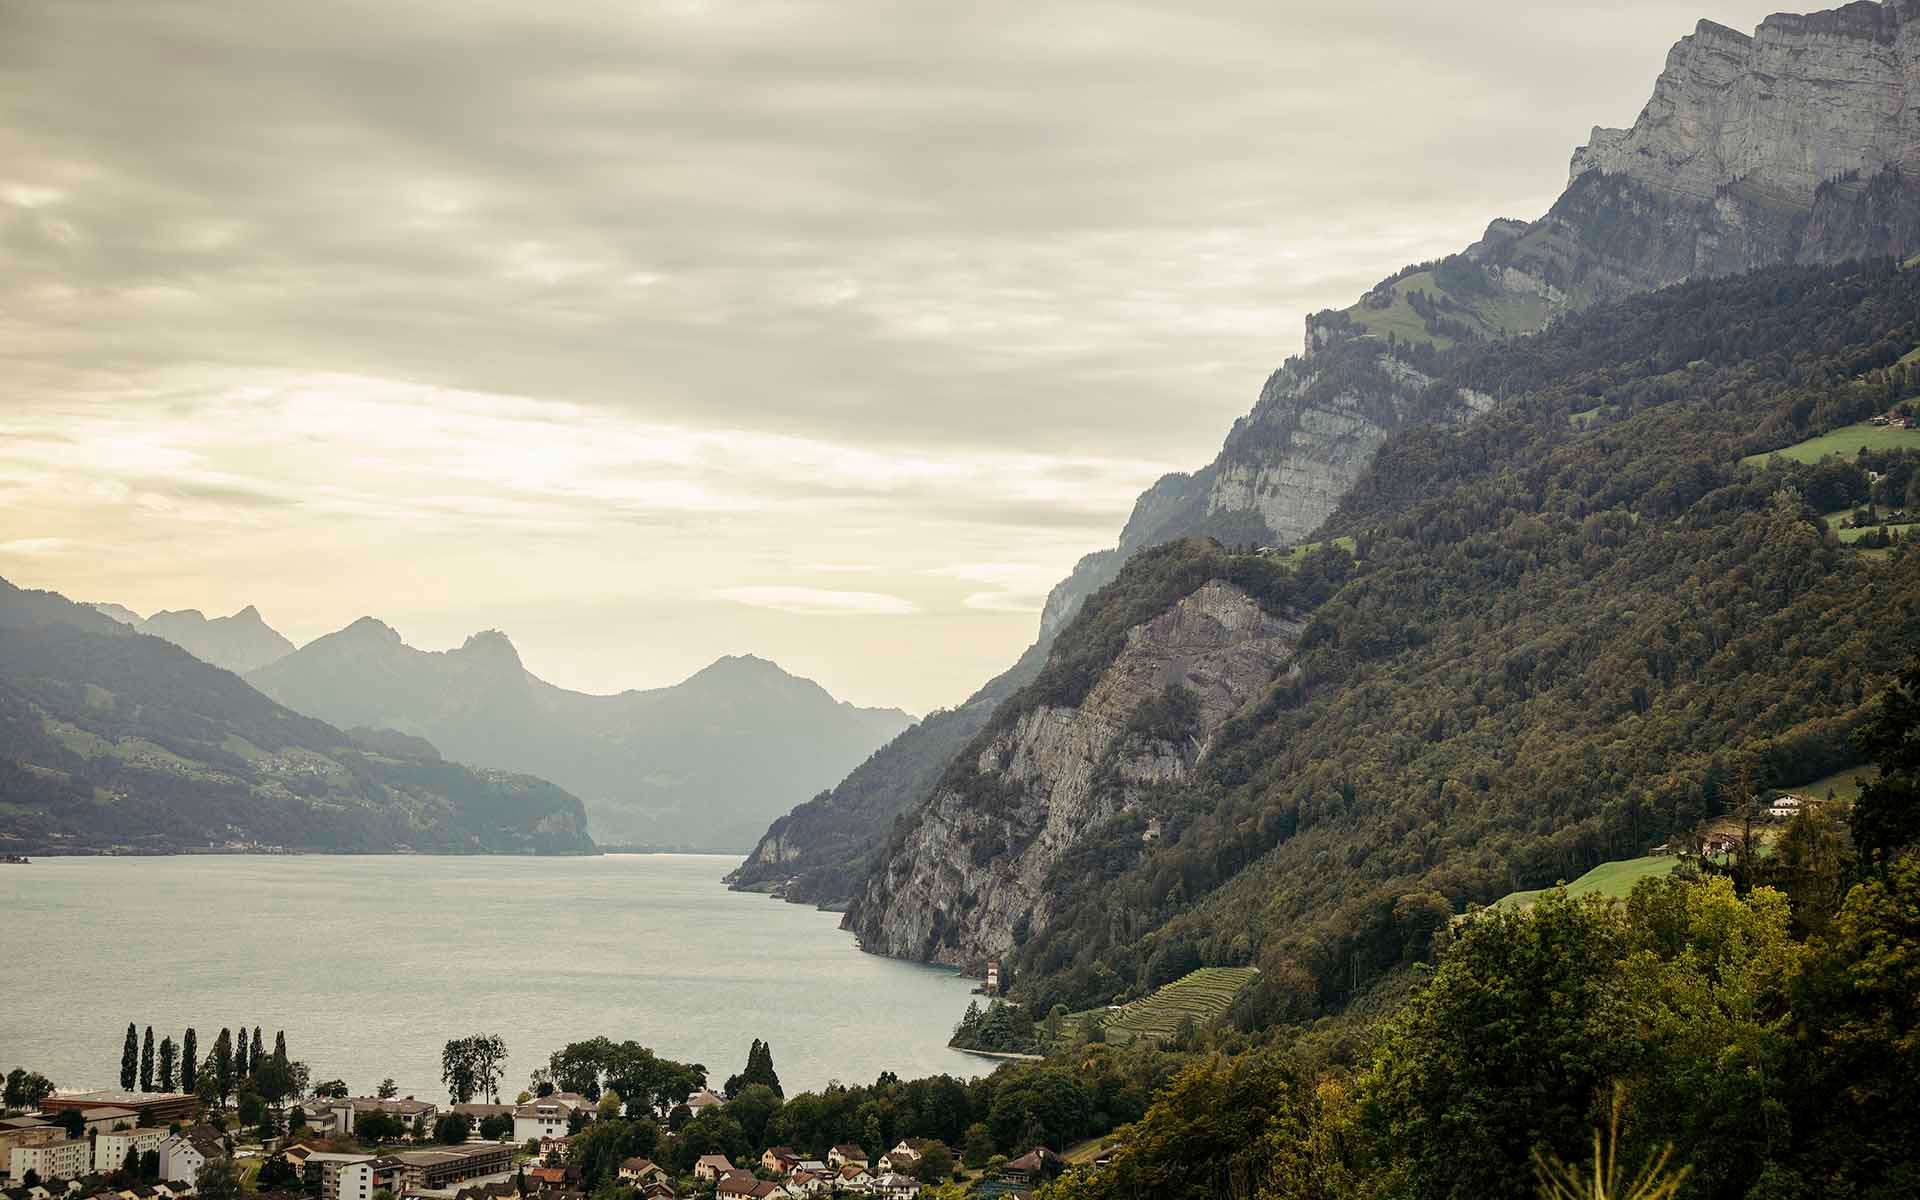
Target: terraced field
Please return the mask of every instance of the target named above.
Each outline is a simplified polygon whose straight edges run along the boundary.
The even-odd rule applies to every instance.
[[[1236,994],[1259,973],[1255,968],[1212,967],[1200,969],[1118,1009],[1093,1010],[1073,1015],[1077,1022],[1096,1021],[1103,1026],[1108,1043],[1127,1044],[1138,1038],[1161,1040],[1172,1038],[1189,1015],[1200,1028],[1226,1014]]]

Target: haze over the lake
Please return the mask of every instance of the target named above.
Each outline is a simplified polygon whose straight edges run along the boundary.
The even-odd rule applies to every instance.
[[[498,626],[543,678],[592,691],[668,684],[725,652],[763,654],[854,702],[925,709],[957,702],[1028,643],[1043,594],[1083,552],[1110,545],[1136,494],[1162,472],[1199,466],[1298,339],[1306,312],[1350,300],[1399,265],[1459,249],[1495,214],[1537,217],[1566,181],[1558,167],[1595,121],[1630,123],[1677,29],[1704,15],[1746,29],[1776,5],[1285,4],[542,4],[61,3],[0,6],[0,576],[86,600],[225,613],[251,603],[298,642],[371,612],[427,648]]]

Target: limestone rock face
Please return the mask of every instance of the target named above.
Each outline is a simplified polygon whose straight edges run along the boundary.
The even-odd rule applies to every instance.
[[[1061,857],[1092,830],[1139,805],[1152,786],[1180,781],[1208,753],[1222,724],[1286,668],[1301,626],[1268,614],[1238,587],[1215,580],[1128,633],[1125,647],[1076,706],[1038,705],[1021,713],[971,748],[959,771],[951,772],[866,882],[845,922],[872,952],[971,966],[1012,947],[1017,927],[1043,930],[1053,915],[1047,878]],[[1177,743],[1133,724],[1142,707],[1177,688],[1191,698],[1194,716]]]

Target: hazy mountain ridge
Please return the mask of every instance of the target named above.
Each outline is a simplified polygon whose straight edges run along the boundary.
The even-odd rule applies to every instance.
[[[237,677],[168,642],[50,592],[24,591],[0,580],[0,844],[28,853],[119,850],[158,852],[240,843],[313,850],[488,852],[591,852],[580,801],[541,779],[505,772],[472,770],[392,744],[373,750],[340,730],[277,705]]]
[[[295,644],[270,627],[252,604],[229,616],[210,619],[198,610],[161,611],[144,618],[122,605],[98,602],[90,607],[141,632],[173,642],[206,662],[241,675],[293,653]]]
[[[724,657],[674,686],[598,696],[556,687],[526,670],[509,638],[497,631],[478,632],[456,649],[432,653],[407,646],[398,632],[369,616],[249,675],[249,681],[288,707],[349,727],[391,730],[424,738],[449,758],[482,766],[527,771],[554,780],[584,798],[595,835],[602,843],[721,850],[750,846],[774,814],[838,779],[913,720],[896,709],[864,709],[837,700],[818,685],[753,656]]]
[[[1528,332],[1584,306],[1690,279],[1785,262],[1837,262],[1867,254],[1904,255],[1920,249],[1920,193],[1908,180],[1912,141],[1899,133],[1914,126],[1920,91],[1908,98],[1904,78],[1920,74],[1919,2],[1857,3],[1827,14],[1771,16],[1753,38],[1706,21],[1674,47],[1647,106],[1630,131],[1599,129],[1573,155],[1568,188],[1546,215],[1534,222],[1495,219],[1481,240],[1445,261],[1404,268],[1346,310],[1316,313],[1307,319],[1305,351],[1270,375],[1249,415],[1235,422],[1214,462],[1194,472],[1168,474],[1141,495],[1114,548],[1089,554],[1050,594],[1032,654],[1044,654],[1061,627],[1141,549],[1185,536],[1214,536],[1226,544],[1285,545],[1301,541],[1330,517],[1390,436],[1406,429],[1463,422],[1489,410],[1493,396],[1434,377],[1433,354],[1457,344]],[[895,817],[925,799],[924,770],[864,806],[873,818],[866,845],[837,855],[867,855]],[[761,857],[808,857],[807,823],[796,822]],[[1819,120],[1796,124],[1795,110],[1817,103]],[[754,869],[763,881],[779,874],[771,860]],[[1889,94],[1900,97],[1899,117],[1884,112]]]

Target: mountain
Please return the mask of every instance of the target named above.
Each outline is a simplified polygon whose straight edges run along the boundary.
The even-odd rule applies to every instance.
[[[290,708],[344,726],[361,726],[423,737],[458,762],[534,773],[554,780],[584,798],[595,835],[604,843],[734,851],[750,845],[775,815],[842,776],[913,721],[897,709],[862,709],[836,700],[820,686],[755,656],[724,657],[675,686],[602,696],[552,686],[526,670],[512,642],[497,630],[475,634],[456,650],[429,652],[409,647],[395,630],[372,618],[364,618],[248,675],[249,683]]]
[[[1427,951],[1452,914],[1689,836],[1765,787],[1800,787],[1859,761],[1849,735],[1920,641],[1920,547],[1842,538],[1829,521],[1869,502],[1900,508],[1920,492],[1920,434],[1902,434],[1857,458],[1806,463],[1766,454],[1860,422],[1896,403],[1920,411],[1920,378],[1904,360],[1920,346],[1920,274],[1884,261],[1713,278],[1568,314],[1540,334],[1431,351],[1423,368],[1439,386],[1489,397],[1477,420],[1396,430],[1304,551],[1233,551],[1193,538],[1137,553],[1059,634],[1040,674],[1000,707],[917,806],[892,825],[844,919],[870,951],[973,968],[998,957],[1023,1000],[1080,1010],[1135,995],[1201,966],[1260,966],[1239,1013],[1250,1026],[1330,1012]]]
[[[1391,437],[1414,428],[1468,423],[1490,409],[1493,394],[1435,370],[1440,354],[1532,331],[1587,306],[1683,281],[1786,263],[1833,263],[1866,255],[1905,257],[1920,250],[1920,192],[1911,180],[1920,95],[1903,81],[1920,75],[1920,0],[1886,4],[1856,3],[1826,14],[1770,16],[1751,37],[1706,21],[1674,47],[1645,108],[1629,131],[1597,129],[1573,155],[1568,188],[1538,221],[1495,220],[1480,240],[1456,255],[1399,270],[1347,309],[1310,315],[1303,355],[1288,360],[1266,380],[1249,415],[1235,422],[1215,460],[1195,472],[1166,475],[1139,498],[1114,548],[1087,555],[1049,595],[1037,640],[1022,659],[1030,678],[1065,623],[1141,549],[1201,535],[1236,545],[1291,545],[1306,538],[1331,516]],[[901,739],[916,762],[860,781],[865,839],[820,835],[817,816],[798,813],[764,839],[738,877],[746,885],[785,888],[789,898],[845,903],[843,880],[869,859],[895,818],[926,798],[925,783],[943,767],[929,738]],[[961,744],[986,725],[984,690],[956,712],[971,713]]]
[[[177,646],[51,592],[25,591],[0,579],[0,845],[21,853],[97,850],[166,851],[239,844],[336,851],[591,852],[581,801],[538,778],[496,771],[476,771],[443,761],[427,747],[369,743],[274,703],[231,673],[204,662]]]
[[[240,675],[277,660],[294,651],[294,644],[267,625],[256,608],[250,605],[231,616],[209,619],[197,610],[162,611],[145,618],[118,604],[92,604],[93,609],[141,632],[175,643],[204,661]]]

